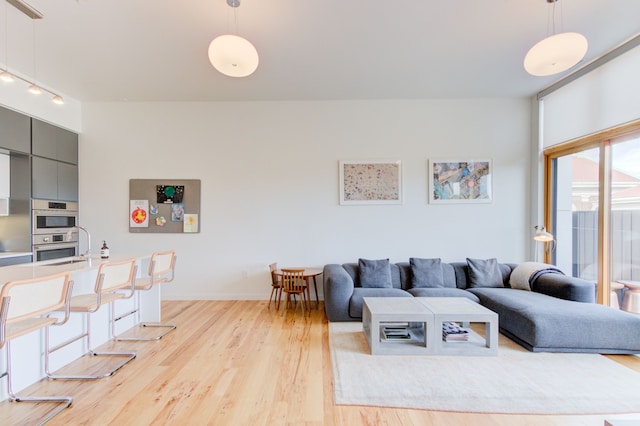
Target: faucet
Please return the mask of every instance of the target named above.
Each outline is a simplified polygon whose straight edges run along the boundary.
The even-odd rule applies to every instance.
[[[89,231],[85,228],[81,226],[77,225],[76,227],[79,231],[80,230],[84,231],[87,237],[87,248],[86,252],[82,255],[83,257],[90,258],[91,256],[91,237]]]

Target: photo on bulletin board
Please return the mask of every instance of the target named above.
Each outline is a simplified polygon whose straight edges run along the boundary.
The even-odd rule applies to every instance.
[[[171,221],[174,222],[184,222],[185,208],[184,204],[180,203],[173,203],[171,206]]]
[[[148,216],[149,218],[148,209],[148,200],[130,200],[130,208],[129,215],[130,227],[148,227]]]
[[[188,233],[198,232],[198,214],[185,214],[184,219],[183,232]]]
[[[184,194],[184,185],[156,185],[157,203],[182,203],[183,198]]]

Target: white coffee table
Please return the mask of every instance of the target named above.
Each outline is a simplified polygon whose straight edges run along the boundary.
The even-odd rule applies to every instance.
[[[426,306],[412,297],[364,297],[363,302],[363,329],[372,355],[425,355],[430,353],[434,345],[433,314]],[[411,338],[406,340],[396,340],[386,339],[382,331],[384,327],[400,323],[417,323],[415,327],[410,328]]]
[[[420,297],[414,299],[433,312],[434,317],[433,322],[434,334],[442,335],[442,324],[446,322],[479,323],[485,323],[485,338],[470,330],[469,340],[460,342],[446,342],[439,338],[435,338],[431,354],[436,355],[477,355],[496,356],[498,352],[498,314],[471,300],[463,297]]]

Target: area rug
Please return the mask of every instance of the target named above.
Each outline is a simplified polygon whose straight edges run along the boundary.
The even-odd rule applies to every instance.
[[[463,356],[403,356],[371,355],[360,323],[329,323],[329,340],[333,371],[335,404],[362,405],[486,413],[533,414],[589,414],[640,413],[640,374],[601,355],[591,354],[531,353],[501,335],[498,357]]]

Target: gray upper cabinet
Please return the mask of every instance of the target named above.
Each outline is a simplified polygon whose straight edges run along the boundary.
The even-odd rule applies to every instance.
[[[78,167],[75,165],[38,157],[32,157],[32,197],[39,199],[73,201],[78,201]]]
[[[31,145],[31,126],[30,117],[2,107],[0,107],[0,147],[5,148],[11,151],[15,151],[29,154]],[[77,162],[77,154],[76,156],[76,164]]]
[[[74,133],[39,120],[32,117],[31,122],[32,184],[32,198],[72,201],[78,201],[78,135]]]
[[[58,162],[58,200],[73,201],[79,201],[78,191],[79,187],[78,182],[78,167],[75,165]]]
[[[31,150],[32,154],[38,156],[73,164],[78,164],[78,136],[77,134],[42,121],[32,118],[32,133]]]

